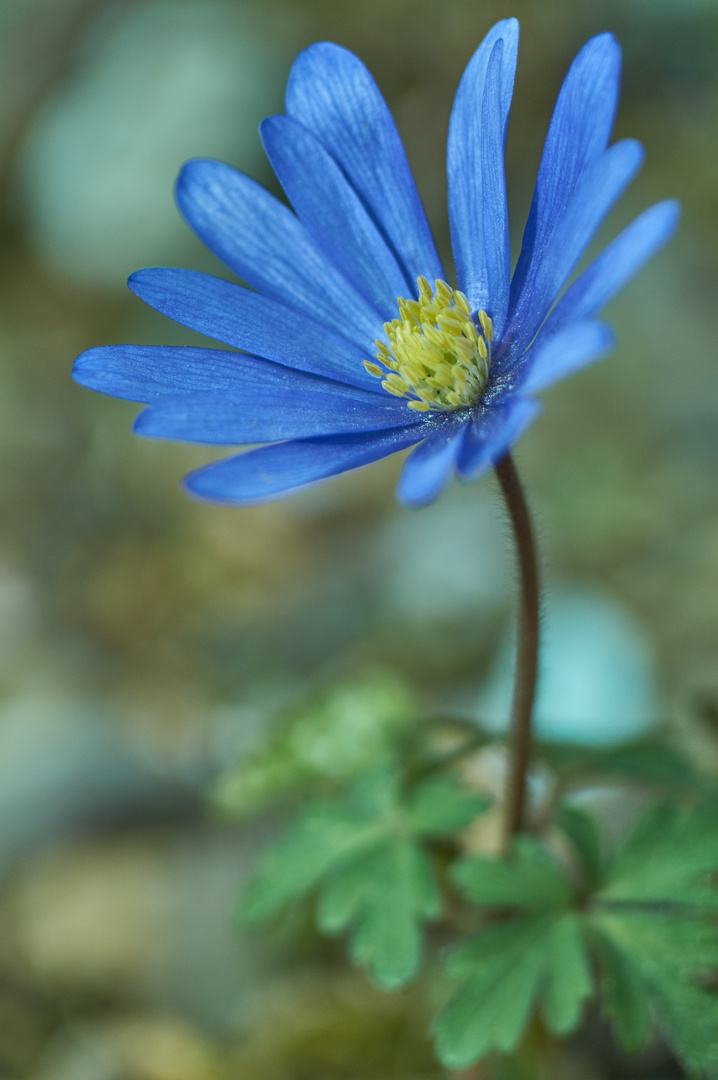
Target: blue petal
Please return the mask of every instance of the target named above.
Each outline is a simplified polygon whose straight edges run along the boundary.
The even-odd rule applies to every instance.
[[[416,294],[416,285],[406,281],[402,270],[361,200],[338,165],[308,129],[298,122],[284,116],[273,116],[263,122],[260,129],[264,146],[273,168],[289,200],[314,241],[332,262],[355,286],[385,321],[397,316],[396,297]]]
[[[519,377],[520,393],[537,393],[604,356],[614,345],[615,337],[611,327],[604,323],[595,321],[571,323],[530,350],[526,364]]]
[[[393,118],[372,76],[358,58],[342,47],[322,41],[311,46],[299,55],[291,70],[286,93],[286,113],[310,130],[339,164],[366,206],[397,259],[412,290],[420,273],[431,279],[444,276],[431,233]]]
[[[665,245],[675,232],[680,216],[680,204],[675,200],[668,200],[651,206],[638,217],[617,237],[577,280],[561,299],[549,316],[539,335],[539,342],[554,334],[571,320],[587,318],[599,312],[653,256]]]
[[[633,140],[623,140],[606,151],[586,174],[568,210],[564,213],[531,277],[527,279],[518,305],[511,313],[502,345],[508,347],[503,365],[523,352],[534,337],[567,280],[607,213],[639,170],[644,158],[643,146]]]
[[[250,451],[201,469],[185,478],[185,486],[191,493],[206,500],[239,505],[250,505],[265,502],[343,472],[368,464],[411,445],[422,438],[426,423],[419,420],[415,425],[383,432],[342,435],[280,443]]]
[[[317,248],[304,226],[288,208],[253,180],[227,165],[212,160],[194,160],[185,165],[177,181],[176,196],[182,214],[203,242],[240,277],[259,292],[334,329],[341,320],[341,334],[360,346],[377,336],[377,315],[366,301]]]
[[[506,19],[494,26],[470,61],[460,83],[453,106],[448,137],[447,164],[451,234],[459,284],[475,309],[483,308],[493,317],[497,338],[504,324],[508,300],[510,262],[504,164],[504,148],[516,66],[519,28],[516,19]]]
[[[466,429],[458,463],[458,472],[462,480],[475,480],[493,466],[500,462],[540,412],[540,402],[528,397],[516,396],[504,400],[500,405],[488,407],[474,417]]]
[[[331,378],[383,394],[379,382],[365,371],[362,363],[372,352],[364,352],[336,333],[268,298],[229,282],[195,271],[167,268],[154,268],[139,271],[131,276],[128,283],[133,292],[152,307],[177,322],[207,336],[289,367]]]
[[[552,117],[539,169],[533,200],[524,235],[521,252],[511,284],[510,321],[516,309],[526,310],[523,294],[537,274],[552,235],[558,227],[581,185],[586,174],[605,150],[612,131],[618,99],[621,60],[619,46],[611,34],[601,34],[587,42],[575,58],[562,85]]]
[[[397,489],[397,497],[405,506],[420,507],[433,502],[442,492],[454,470],[460,453],[467,424],[467,415],[463,412],[434,430],[409,456],[403,467]]]
[[[132,401],[149,403],[164,395],[213,391],[228,391],[242,389],[248,380],[253,385],[268,372],[280,371],[299,379],[308,377],[254,356],[226,351],[186,347],[118,345],[92,348],[76,358],[72,373],[75,381],[93,390]]]
[[[134,432],[147,436],[217,444],[249,444],[332,434],[378,430],[406,426],[411,416],[405,401],[387,395],[381,396],[277,367],[278,376],[239,387],[220,393],[187,394],[165,397],[142,412],[135,421]]]

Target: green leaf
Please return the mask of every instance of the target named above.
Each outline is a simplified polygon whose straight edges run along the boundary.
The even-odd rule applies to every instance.
[[[594,945],[600,961],[601,975],[600,992],[603,1009],[612,1022],[616,1036],[622,1047],[629,1052],[635,1052],[645,1045],[651,1029],[648,989],[637,968],[623,951],[614,944],[610,936],[596,933],[594,937]]]
[[[382,835],[376,822],[357,812],[354,808],[326,802],[312,804],[301,813],[281,840],[266,851],[258,872],[245,891],[241,914],[248,923],[257,923],[272,915],[289,901],[299,898],[314,888],[321,878],[354,854],[364,851]]]
[[[580,859],[587,886],[595,886],[601,878],[603,862],[601,837],[595,818],[574,804],[562,804],[558,816],[558,825],[568,838]]]
[[[541,844],[527,837],[519,837],[511,853],[506,857],[473,857],[461,860],[452,869],[451,877],[470,901],[477,905],[532,910],[556,909],[568,906],[574,897],[573,889],[560,866]]]
[[[718,997],[701,985],[701,976],[715,971],[718,966],[718,935],[712,920],[666,912],[648,917],[645,912],[625,912],[595,915],[596,928],[607,937],[625,964],[633,968],[631,993],[637,996],[643,985],[659,1023],[688,1070],[695,1073],[714,1072],[718,1066]],[[638,1033],[638,1024],[632,1031]]]
[[[316,696],[299,709],[280,719],[259,748],[246,760],[220,777],[213,789],[213,801],[220,810],[236,816],[247,815],[282,799],[300,789],[351,780],[387,757],[407,729],[413,709],[412,697],[404,683],[386,672],[370,672],[362,677],[335,685]]]
[[[344,932],[361,909],[372,886],[372,877],[375,868],[376,852],[370,851],[368,855],[360,856],[337,870],[329,877],[323,887],[318,900],[316,914],[317,925],[323,933],[334,935]]]
[[[314,803],[301,812],[286,834],[267,852],[245,894],[243,912],[246,920],[256,923],[274,914],[284,905],[316,890],[318,894],[317,923],[323,934],[349,933],[351,958],[368,969],[377,983],[388,988],[402,985],[418,971],[422,948],[421,923],[440,916],[440,897],[431,862],[421,846],[422,837],[467,823],[484,804],[463,792],[455,778],[442,775],[420,784],[404,798],[400,790],[397,775],[392,769],[380,769],[362,778],[348,798]]]
[[[547,947],[555,922],[553,916],[535,916],[518,919],[491,927],[471,942],[457,950],[449,960],[449,970],[452,975],[470,975],[434,1023],[437,1053],[442,1064],[451,1069],[464,1068],[493,1051],[510,1052],[516,1048],[527,1022],[538,991]]]
[[[488,800],[482,796],[473,794],[463,789],[454,775],[446,773],[435,776],[416,786],[408,805],[407,810],[410,821],[417,832],[429,835],[438,835],[450,833],[465,828],[490,805]]]
[[[555,1034],[568,1035],[580,1022],[585,1002],[594,990],[581,916],[571,912],[523,916],[493,925],[451,954],[447,962],[447,974],[462,981],[462,985],[434,1025],[438,1055],[443,1064],[452,1069],[464,1068],[495,1051],[506,1053],[516,1050],[534,1006],[540,1001],[547,1025]]]
[[[556,920],[546,956],[546,966],[542,996],[543,1012],[548,1028],[558,1035],[566,1035],[575,1029],[581,1018],[586,1000],[593,994],[593,980],[580,917],[573,913],[567,913]]]
[[[597,895],[597,900],[624,903],[672,903],[718,906],[718,892],[712,877],[718,867],[718,817],[712,808],[686,812],[674,806],[661,806],[648,814],[641,820],[616,857],[609,871],[607,882]]]
[[[422,943],[419,927],[420,921],[436,918],[440,912],[440,898],[430,865],[424,852],[409,840],[384,845],[374,857],[369,886],[364,893],[356,914],[355,930],[352,937],[351,954],[356,963],[369,969],[377,982],[387,988],[394,988],[404,984],[416,973],[421,959]]]
[[[607,778],[625,778],[639,784],[695,791],[699,785],[705,785],[705,776],[698,773],[690,761],[676,749],[657,739],[647,739],[614,748],[590,748],[574,744],[543,742],[540,747],[540,754],[564,782],[582,777]]]
[[[712,980],[718,967],[718,929],[714,921],[718,895],[714,880],[718,861],[718,819],[714,806],[690,810],[663,805],[645,815],[621,847],[608,870],[606,883],[594,898],[591,920],[602,971],[601,994],[604,1010],[612,1018],[618,1039],[629,1049],[640,1048],[649,1034],[649,1015],[655,1019],[690,1072],[714,1071],[718,1065],[718,1000],[701,981],[706,975]]]

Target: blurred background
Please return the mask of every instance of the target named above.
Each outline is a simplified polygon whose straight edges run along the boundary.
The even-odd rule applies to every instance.
[[[342,949],[319,945],[307,925],[286,924],[268,936],[247,936],[233,925],[234,898],[281,813],[242,821],[229,816],[243,762],[253,769],[248,804],[260,806],[276,787],[291,787],[317,747],[292,760],[275,731],[297,712],[370,757],[383,728],[410,711],[456,715],[500,732],[506,711],[514,576],[510,540],[492,480],[449,491],[439,503],[417,514],[394,504],[397,457],[261,509],[224,509],[192,502],[179,489],[183,473],[221,455],[207,448],[141,440],[130,433],[135,406],[82,390],[69,378],[73,357],[91,345],[121,342],[177,344],[203,341],[148,309],[125,288],[126,275],[144,265],[180,265],[229,276],[184,225],[172,201],[173,178],[189,156],[221,157],[275,189],[256,134],[261,117],[282,109],[283,84],[295,53],[316,39],[332,39],[356,51],[373,71],[395,114],[441,251],[450,262],[443,153],[452,98],[466,61],[495,20],[516,14],[522,34],[507,160],[513,248],[517,252],[553,101],[571,59],[590,34],[612,29],[624,48],[623,94],[616,132],[646,144],[647,165],[601,234],[602,243],[648,203],[676,195],[685,207],[680,235],[610,308],[619,343],[614,356],[546,394],[544,416],[521,443],[517,455],[538,521],[547,581],[545,666],[537,714],[546,737],[611,747],[658,730],[712,768],[718,760],[718,137],[718,5],[712,0],[494,0],[363,0],[0,0],[0,278],[0,1077],[4,1080],[359,1080],[440,1078],[413,993],[382,995],[342,967]],[[583,1077],[610,1075],[584,1062]],[[379,729],[361,731],[368,708]]]

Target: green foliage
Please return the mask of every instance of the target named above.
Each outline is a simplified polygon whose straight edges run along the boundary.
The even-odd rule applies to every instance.
[[[564,783],[590,779],[611,779],[628,781],[639,785],[667,790],[689,790],[694,792],[701,786],[706,787],[706,776],[697,771],[691,761],[678,750],[659,738],[651,737],[616,747],[604,748],[545,741],[540,745],[539,754]]]
[[[446,775],[426,779],[403,796],[395,771],[384,767],[365,779],[346,798],[310,803],[295,820],[281,840],[268,851],[243,900],[243,915],[248,922],[259,922],[271,916],[286,904],[318,889],[317,924],[328,935],[349,931],[352,960],[367,969],[377,983],[385,987],[397,987],[408,981],[418,969],[422,952],[421,923],[437,918],[442,908],[432,862],[423,845],[427,837],[444,835],[467,825],[486,805],[485,801],[462,791],[454,777]]]
[[[384,672],[372,672],[360,678],[333,686],[276,725],[262,746],[249,759],[223,775],[215,785],[213,799],[218,808],[237,817],[250,814],[297,791],[315,788],[319,784],[346,782],[375,766],[376,762],[386,757],[403,733],[412,714],[413,701],[406,685],[396,677]]]
[[[562,869],[542,844],[528,837],[519,837],[510,856],[507,860],[489,857],[474,857],[462,860],[453,867],[452,877],[469,901],[480,906],[517,908],[527,910],[557,909],[569,905],[573,897],[573,890]]]
[[[600,962],[601,977],[600,992],[604,1011],[613,1023],[616,1036],[624,1049],[629,1052],[637,1051],[645,1044],[650,1032],[651,1022],[650,1011],[644,983],[639,973],[623,950],[613,943],[610,933],[594,935],[594,946]]]
[[[446,967],[456,989],[434,1026],[438,1058],[447,1068],[462,1069],[490,1054],[511,1054],[519,1048],[533,1015],[555,1036],[568,1036],[580,1025],[586,1002],[596,994],[621,1046],[629,1052],[643,1048],[656,1026],[669,1041],[689,1072],[701,1074],[718,1071],[718,996],[711,992],[718,966],[717,906],[718,814],[715,805],[692,811],[664,805],[645,815],[613,856],[609,856],[594,818],[572,802],[558,807],[551,842],[522,835],[506,857],[475,856],[458,859],[448,877],[465,902],[483,913],[484,929],[452,952]],[[334,688],[285,722],[248,763],[221,780],[217,794],[223,806],[241,815],[301,790],[314,793],[280,840],[268,850],[243,899],[242,915],[250,924],[268,920],[288,905],[313,897],[317,927],[326,935],[347,934],[351,959],[384,988],[401,987],[417,973],[423,953],[423,926],[441,915],[442,903],[430,839],[456,836],[485,806],[485,801],[464,791],[453,773],[445,771],[408,785],[400,783],[398,747],[408,747],[410,700],[402,684],[380,674]],[[560,784],[582,774],[616,774],[639,784],[685,789],[697,776],[690,765],[668,748],[650,742],[603,753],[554,748]],[[343,796],[322,797],[341,789]]]
[[[612,862],[604,887],[596,894],[591,922],[598,939],[598,950],[603,970],[603,1006],[614,1023],[617,1036],[626,1048],[640,1048],[649,1031],[648,1012],[653,1014],[688,1070],[700,1074],[714,1071],[718,1065],[718,997],[710,991],[718,966],[718,932],[713,911],[718,901],[714,877],[718,864],[718,821],[713,808],[687,812],[668,805],[649,813],[639,824]]]
[[[550,1030],[558,1035],[570,1034],[580,1022],[585,1002],[593,993],[593,981],[585,939],[582,920],[574,913],[569,912],[556,920],[545,963],[545,973],[541,999],[546,1023]]]
[[[557,1034],[566,1034],[577,1025],[585,1001],[592,991],[592,979],[581,928],[577,916],[570,912],[526,916],[489,927],[475,939],[457,950],[449,960],[449,973],[465,981],[435,1024],[438,1057],[449,1068],[463,1068],[493,1051],[510,1052],[517,1047],[534,1005],[540,1002],[547,1026]]]
[[[718,1064],[718,998],[702,984],[702,977],[714,972],[718,961],[718,944],[715,926],[703,918],[667,913],[641,912],[602,915],[594,919],[595,929],[604,939],[602,954],[604,969],[604,1008],[614,1022],[619,1039],[627,1049],[639,1049],[648,1034],[648,1012],[653,1014],[688,1070],[696,1073],[713,1072]]]
[[[460,983],[456,993],[434,1025],[439,1058],[449,1068],[463,1068],[493,1052],[512,1052],[518,1047],[531,1014],[538,1009],[547,1028],[556,1035],[569,1035],[580,1022],[584,1005],[594,991],[592,969],[600,971],[599,997],[620,1042],[629,1052],[642,1048],[656,1022],[689,1071],[702,1075],[718,1069],[718,995],[711,992],[718,969],[718,932],[714,912],[718,893],[713,876],[718,866],[718,821],[714,807],[691,811],[662,806],[646,815],[610,861],[605,860],[597,827],[588,815],[574,807],[562,807],[557,820],[579,858],[583,881],[573,884],[568,872],[541,842],[520,837],[508,857],[463,859],[455,866],[451,876],[468,901],[503,917],[453,953],[448,962],[448,973]]]
[[[606,884],[596,895],[600,900],[651,904],[669,902],[715,906],[718,902],[718,892],[711,876],[718,867],[718,818],[713,808],[688,812],[671,805],[658,807],[642,819],[617,855],[608,873]]]
[[[601,837],[596,821],[592,816],[573,804],[563,804],[559,810],[557,823],[569,840],[579,859],[585,883],[589,888],[597,885],[601,879],[603,867],[603,857]]]

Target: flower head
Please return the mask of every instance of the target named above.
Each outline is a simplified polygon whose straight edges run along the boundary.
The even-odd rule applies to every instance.
[[[503,153],[518,50],[518,22],[510,18],[494,26],[471,59],[456,93],[448,136],[449,214],[458,288],[449,286],[396,127],[378,88],[364,65],[347,49],[318,42],[299,55],[289,76],[285,115],[271,117],[261,125],[263,144],[293,211],[243,174],[213,160],[191,160],[177,179],[177,200],[183,216],[200,237],[250,288],[194,271],[158,267],[132,275],[130,289],[161,313],[238,351],[121,345],[91,349],[76,360],[74,378],[91,389],[149,404],[134,424],[142,435],[220,444],[268,444],[200,469],[185,480],[188,490],[203,499],[238,504],[262,502],[417,444],[402,469],[397,496],[408,505],[423,505],[438,496],[452,474],[471,481],[503,458],[540,410],[534,394],[608,352],[613,333],[596,315],[673,233],[680,213],[676,201],[658,203],[635,219],[569,287],[565,286],[601,222],[641,167],[643,148],[631,139],[608,146],[619,94],[620,50],[611,34],[600,34],[583,46],[566,76],[551,120],[520,256],[511,276]]]

